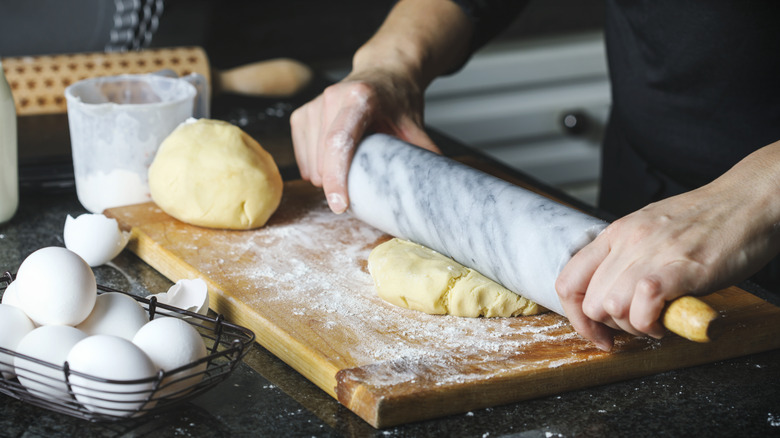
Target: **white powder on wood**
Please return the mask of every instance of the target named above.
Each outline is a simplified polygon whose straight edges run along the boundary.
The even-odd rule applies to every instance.
[[[524,369],[555,368],[605,355],[576,334],[565,319],[552,313],[528,317],[486,319],[424,314],[388,304],[377,296],[366,263],[369,251],[389,237],[346,214],[334,215],[320,195],[313,200],[304,200],[302,208],[290,208],[283,199],[282,208],[266,227],[246,232],[229,232],[191,227],[179,231],[166,229],[171,241],[179,245],[171,249],[189,263],[199,259],[197,269],[284,331],[295,332],[293,336],[308,339],[307,345],[327,345],[317,352],[329,361],[364,371],[359,373],[372,386],[403,385],[426,380],[435,385],[455,384],[518,372]],[[237,290],[239,284],[250,284],[249,290]],[[171,236],[180,231],[186,236]]]

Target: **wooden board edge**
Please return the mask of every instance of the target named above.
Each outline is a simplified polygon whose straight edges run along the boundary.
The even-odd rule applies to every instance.
[[[318,353],[287,337],[283,331],[274,332],[274,327],[261,318],[253,322],[254,326],[269,327],[260,332],[274,335],[264,339],[258,338],[258,343],[341,403],[375,428],[381,428],[465,412],[477,409],[552,395],[568,391],[587,388],[671,370],[699,365],[780,347],[776,339],[767,339],[770,334],[780,340],[780,311],[775,306],[747,305],[739,308],[740,324],[752,328],[751,319],[759,320],[766,325],[757,331],[763,336],[750,335],[738,338],[740,333],[747,334],[742,327],[727,335],[728,342],[719,344],[721,349],[711,348],[707,354],[699,356],[697,360],[687,364],[668,360],[669,352],[649,357],[649,365],[644,363],[629,373],[614,366],[632,362],[624,357],[619,361],[601,364],[596,368],[581,370],[574,368],[553,368],[536,371],[524,380],[512,375],[500,375],[474,388],[454,384],[439,387],[424,393],[410,394],[398,388],[377,388],[350,377],[353,370],[339,370]],[[169,257],[170,252],[144,235],[149,241],[140,246],[158,245],[147,252],[136,247],[138,256],[173,281],[199,273],[178,257]],[[249,326],[239,303],[227,299],[213,306],[235,323]],[[683,350],[685,358],[696,358],[700,347],[679,339],[691,348],[674,350],[678,356]],[[569,379],[574,375],[576,383],[567,386],[555,380],[564,369]],[[523,391],[522,386],[532,383],[544,387],[534,392]],[[606,374],[593,378],[592,373],[607,369]],[[470,402],[452,406],[452,399]],[[752,295],[734,288],[734,294]],[[330,366],[326,371],[310,369],[324,366]],[[307,351],[306,361],[295,362],[296,358],[303,358]],[[151,261],[156,257],[162,258],[157,262]],[[209,284],[210,289],[220,286]],[[312,364],[312,357],[319,361]],[[586,364],[592,367],[593,361]],[[726,295],[723,299],[733,298]],[[609,375],[610,370],[615,376]]]
[[[409,391],[402,385],[386,387],[374,387],[361,379],[362,368],[339,371],[337,391],[339,401],[373,427],[380,429],[523,401],[619,382],[684,368],[688,368],[780,348],[780,316],[775,308],[774,317],[766,322],[726,333],[716,343],[708,344],[695,343],[676,336],[668,341],[674,348],[661,348],[656,350],[657,354],[648,359],[647,351],[641,350],[620,352],[584,362],[541,369],[531,372],[511,372],[475,386],[472,382],[443,385],[428,391]],[[745,330],[757,331],[761,336],[749,338],[743,336]],[[678,353],[684,349],[686,354],[680,357]]]

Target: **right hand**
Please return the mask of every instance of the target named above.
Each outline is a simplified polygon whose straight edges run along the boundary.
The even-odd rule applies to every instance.
[[[356,148],[362,138],[368,133],[385,133],[432,151],[439,152],[437,148],[423,129],[423,91],[411,77],[383,70],[359,73],[353,73],[342,81],[326,88],[322,94],[294,111],[290,119],[295,157],[302,177],[318,187],[323,187],[329,207],[336,213],[343,213],[349,206],[347,187],[348,171]]]

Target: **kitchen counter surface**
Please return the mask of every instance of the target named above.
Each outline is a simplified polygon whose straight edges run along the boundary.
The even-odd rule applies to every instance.
[[[596,436],[780,436],[780,350],[773,351],[554,396],[381,430],[376,430],[260,346],[255,345],[230,377],[214,389],[172,411],[143,419],[117,423],[90,423],[27,405],[0,394],[0,437],[41,437],[188,436],[192,437],[247,436],[376,436],[519,437]],[[0,270],[15,272],[22,260],[34,250],[47,246],[63,246],[62,231],[66,215],[77,215],[86,212],[79,203],[72,186],[58,184],[56,190],[31,187],[22,192],[19,210],[10,223],[0,225]],[[243,127],[275,155],[286,179],[296,178],[286,118],[297,102],[252,103],[248,100],[228,99],[214,106],[215,117],[229,120]],[[172,283],[126,250],[110,264],[95,268],[96,279],[102,284],[140,295],[165,291]],[[465,151],[456,144],[440,137],[439,142],[448,144],[450,153]]]

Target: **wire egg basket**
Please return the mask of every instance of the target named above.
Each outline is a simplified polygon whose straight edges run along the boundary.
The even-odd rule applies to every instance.
[[[251,330],[228,322],[220,315],[213,318],[158,302],[154,296],[148,299],[135,296],[106,286],[98,285],[98,293],[117,292],[133,297],[147,311],[150,321],[159,316],[181,318],[197,330],[207,347],[207,356],[172,370],[159,370],[155,376],[136,380],[111,380],[71,370],[68,363],[55,364],[0,347],[0,392],[21,401],[52,411],[95,422],[113,422],[170,409],[207,391],[226,379],[240,362],[254,342],[255,336]],[[4,292],[14,279],[13,273],[5,272],[0,278],[0,290]],[[16,374],[24,375],[24,380],[18,378]]]

